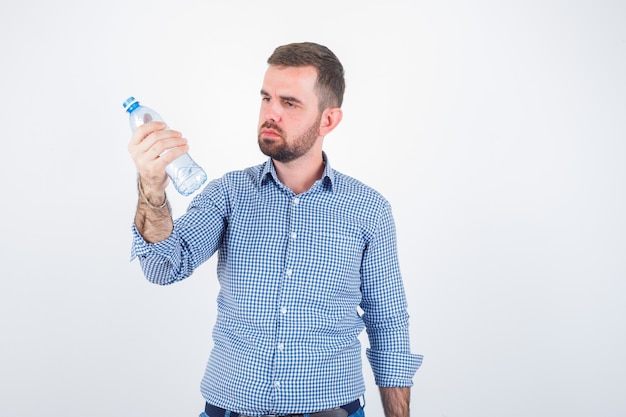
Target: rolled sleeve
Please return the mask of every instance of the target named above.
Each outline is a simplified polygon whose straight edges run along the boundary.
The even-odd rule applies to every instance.
[[[185,214],[174,221],[172,233],[167,239],[157,243],[149,243],[144,240],[134,224],[132,226],[133,239],[131,251],[131,260],[138,257],[146,279],[156,284],[165,285],[180,281],[190,276],[196,268],[212,256],[218,249],[226,226],[227,200],[225,194],[226,188],[223,181],[212,181],[201,193],[195,196]]]
[[[421,365],[423,359],[422,355],[407,353],[378,351],[370,348],[366,349],[366,355],[373,371],[376,385],[383,387],[409,387],[413,386],[412,378]]]
[[[161,285],[167,285],[185,278],[186,276],[179,273],[181,262],[180,241],[177,231],[175,229],[167,240],[156,243],[150,243],[146,242],[139,232],[134,224],[132,226],[133,240],[131,250],[131,261],[138,257],[145,276],[151,282]]]
[[[366,351],[377,385],[385,387],[409,387],[413,385],[412,378],[422,362],[422,356],[410,353],[409,320],[406,297],[397,254],[395,225],[390,206],[386,203],[381,211],[377,227],[373,233],[363,258],[361,273],[363,298],[361,304],[364,313],[363,318],[368,335],[370,346]]]

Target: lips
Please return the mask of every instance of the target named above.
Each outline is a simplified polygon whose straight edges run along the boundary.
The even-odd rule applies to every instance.
[[[267,121],[260,126],[260,131],[259,136],[268,139],[275,139],[282,138],[283,134],[282,130],[274,123],[270,121]]]
[[[261,136],[265,138],[278,138],[282,136],[277,132],[275,130],[269,129],[262,129],[261,132]]]

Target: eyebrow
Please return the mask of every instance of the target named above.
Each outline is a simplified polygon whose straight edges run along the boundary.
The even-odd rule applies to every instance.
[[[294,97],[290,96],[279,96],[280,99],[286,101],[295,102],[293,103],[303,104],[302,101]],[[263,90],[261,90],[260,93],[263,96],[270,96],[270,94]]]

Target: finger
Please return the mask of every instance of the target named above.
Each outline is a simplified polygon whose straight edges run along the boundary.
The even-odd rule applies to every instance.
[[[189,151],[189,147],[186,143],[172,148],[171,148],[166,152],[159,155],[154,164],[163,167],[163,169],[173,161],[179,157],[183,155]]]
[[[132,155],[134,161],[139,171],[148,171],[152,174],[160,173],[160,171],[164,171],[166,166],[172,161],[189,150],[186,138],[167,138],[156,141],[151,148],[141,150],[135,149]],[[140,144],[137,148],[141,147]]]
[[[168,137],[155,141],[146,151],[147,154],[152,156],[156,158],[163,155],[165,152],[177,147],[187,145],[187,139],[180,137]]]
[[[162,131],[166,129],[167,125],[162,122],[150,122],[140,126],[134,131],[128,147],[135,146],[140,143],[151,134],[156,131]]]
[[[142,177],[149,178],[158,183],[157,179],[164,179],[166,175],[165,170],[166,166],[179,157],[187,152],[189,148],[187,144],[172,148],[166,152],[153,158],[148,158],[137,161],[137,167],[138,171]]]
[[[146,152],[150,149],[155,146],[155,144],[161,141],[169,141],[170,143],[174,142],[172,146],[176,146],[183,143],[175,143],[182,139],[182,133],[172,130],[154,130],[138,142],[132,141],[129,145],[129,152],[134,156]],[[167,149],[167,146],[161,146],[161,151]]]

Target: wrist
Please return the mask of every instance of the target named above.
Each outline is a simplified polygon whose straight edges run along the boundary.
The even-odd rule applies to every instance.
[[[156,210],[167,208],[169,209],[169,205],[167,197],[165,190],[160,190],[154,191],[149,189],[145,189],[140,177],[138,174],[137,179],[137,185],[140,198],[140,203],[142,202],[146,205],[151,209]]]

